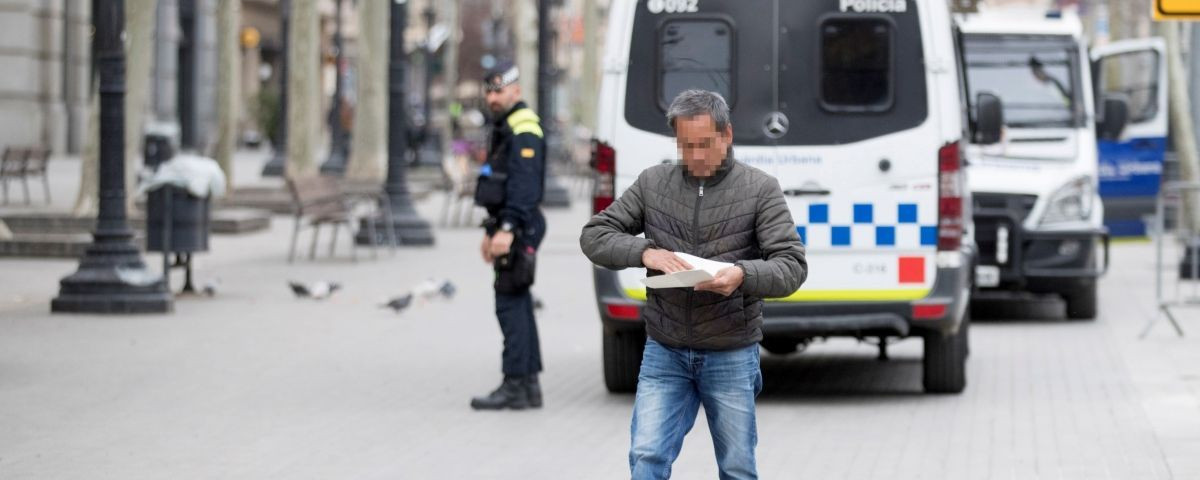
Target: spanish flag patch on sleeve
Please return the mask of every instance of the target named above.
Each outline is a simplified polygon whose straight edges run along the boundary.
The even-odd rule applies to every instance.
[[[523,158],[533,158],[535,155],[535,150],[532,148],[522,148],[520,152],[520,156]]]

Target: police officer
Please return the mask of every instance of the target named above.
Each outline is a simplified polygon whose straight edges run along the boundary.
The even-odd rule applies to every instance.
[[[543,195],[545,172],[545,143],[538,116],[521,101],[518,69],[511,62],[502,62],[483,78],[487,105],[491,114],[492,124],[487,162],[482,166],[475,193],[476,204],[487,209],[489,217],[484,223],[485,233],[481,247],[483,260],[493,264],[496,314],[504,337],[502,360],[503,381],[497,389],[486,396],[473,398],[470,405],[475,409],[519,409],[542,406],[542,394],[537,375],[543,370],[530,286],[533,282],[537,249],[545,235],[546,221],[538,207]]]

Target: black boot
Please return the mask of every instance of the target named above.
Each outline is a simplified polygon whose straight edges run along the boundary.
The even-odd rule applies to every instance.
[[[498,410],[507,408],[519,410],[529,407],[529,398],[524,377],[506,376],[498,388],[485,397],[474,397],[471,402],[471,408],[478,410]]]
[[[529,406],[535,408],[541,408],[543,405],[543,400],[542,391],[537,374],[531,374],[525,378],[525,387],[528,398]]]

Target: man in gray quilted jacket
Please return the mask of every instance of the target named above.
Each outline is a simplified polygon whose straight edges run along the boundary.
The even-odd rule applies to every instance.
[[[668,478],[685,436],[694,423],[700,404],[704,406],[722,479],[756,479],[755,447],[757,439],[754,401],[762,387],[758,343],[762,338],[762,298],[788,296],[799,288],[808,274],[804,251],[777,179],[732,158],[732,130],[728,105],[718,93],[690,89],[678,95],[668,109],[668,124],[674,129],[682,165],[660,165],[646,169],[623,195],[584,226],[580,241],[583,252],[593,263],[611,269],[644,267],[652,277],[693,268],[672,252],[681,252],[735,265],[721,270],[714,279],[691,288],[650,289],[642,315],[648,336],[638,378],[629,458],[633,479]]]

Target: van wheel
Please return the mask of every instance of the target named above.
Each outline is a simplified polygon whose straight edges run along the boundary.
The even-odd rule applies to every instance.
[[[603,351],[604,373],[606,386],[609,391],[615,393],[630,393],[635,392],[645,343],[645,334],[640,331],[634,332],[612,332],[604,331],[603,336]]]
[[[940,333],[936,332],[928,334],[924,337],[923,382],[924,390],[928,393],[961,393],[966,385],[965,363],[967,355],[969,328],[969,318],[965,317],[962,325],[954,335],[944,336]]]
[[[1096,318],[1098,310],[1097,284],[1093,283],[1092,285],[1068,294],[1063,295],[1066,302],[1067,315],[1068,319],[1089,320]]]

